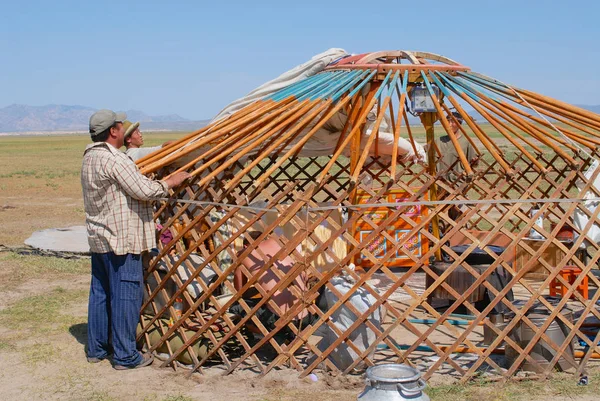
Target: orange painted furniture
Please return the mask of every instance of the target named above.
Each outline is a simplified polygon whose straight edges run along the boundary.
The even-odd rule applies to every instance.
[[[575,266],[565,266],[559,273],[563,278],[567,282],[572,285],[575,281],[578,275],[582,273],[581,269]],[[558,281],[556,277],[550,282],[550,295],[555,296],[560,294],[561,298],[565,296],[568,290],[563,284]],[[577,291],[586,299],[588,299],[588,278],[586,275],[581,282],[576,288],[576,292]],[[571,295],[571,298],[574,298],[574,295]]]

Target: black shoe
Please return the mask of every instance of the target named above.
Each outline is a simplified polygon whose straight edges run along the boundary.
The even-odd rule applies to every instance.
[[[117,370],[127,370],[140,368],[148,366],[152,364],[154,359],[153,355],[149,353],[146,353],[142,355],[142,361],[139,363],[135,365],[116,365],[118,364],[113,365],[113,368]]]

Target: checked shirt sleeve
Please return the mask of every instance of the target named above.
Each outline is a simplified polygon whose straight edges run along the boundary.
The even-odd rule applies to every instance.
[[[168,196],[168,185],[163,181],[152,180],[141,174],[134,162],[127,158],[116,162],[113,167],[112,172],[113,177],[128,195],[135,199],[142,201],[147,201],[154,198]]]

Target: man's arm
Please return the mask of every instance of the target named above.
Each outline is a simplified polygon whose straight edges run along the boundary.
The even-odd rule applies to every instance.
[[[143,201],[151,200],[151,199],[168,195],[168,189],[172,188],[179,185],[190,176],[187,172],[182,172],[175,174],[165,181],[152,180],[140,173],[136,165],[130,161],[118,161],[113,167],[112,176],[126,192],[129,195],[135,199]]]

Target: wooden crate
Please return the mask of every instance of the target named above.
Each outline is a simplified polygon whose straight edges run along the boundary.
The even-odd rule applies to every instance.
[[[377,259],[383,259],[396,242],[401,241],[411,231],[412,225],[404,219],[409,219],[416,223],[420,223],[422,218],[428,216],[428,209],[420,205],[416,205],[409,208],[403,216],[392,225],[388,226],[386,230],[387,236],[381,234],[367,245],[366,249]],[[414,265],[413,261],[406,253],[410,252],[415,257],[419,258],[429,250],[429,240],[419,232],[406,241],[402,247],[398,249],[384,266],[391,267],[410,267]],[[364,217],[371,222],[378,224],[385,220],[396,208],[376,207],[366,209]],[[372,225],[360,218],[355,227],[355,237],[360,243],[375,230]],[[391,189],[383,201],[400,204],[410,198],[411,194],[403,189]],[[355,265],[362,267],[370,267],[374,263],[360,253],[355,259]],[[371,196],[363,191],[358,191],[357,198],[357,204],[363,204],[370,203]],[[429,197],[425,194],[422,199],[426,201]]]
[[[534,264],[528,268],[528,272],[524,275],[527,278],[544,280],[548,275],[548,271],[545,269],[540,261],[542,259],[552,266],[555,266],[564,258],[565,254],[554,243],[550,243],[542,254]],[[532,256],[529,252],[525,250],[523,243],[530,247],[533,251],[537,252],[547,240],[542,240],[524,239],[519,242],[515,248],[515,268],[517,272],[521,271],[527,263],[531,260]]]

